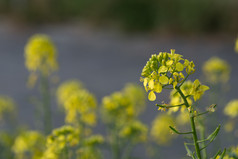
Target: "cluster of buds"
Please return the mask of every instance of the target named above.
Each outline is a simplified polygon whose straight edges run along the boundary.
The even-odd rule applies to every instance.
[[[141,76],[142,74],[141,82],[143,82],[146,91],[150,91],[149,96],[148,95],[149,100],[153,101],[157,98],[154,92],[159,93],[161,92],[164,87],[171,85],[172,85],[174,89],[175,87],[184,82],[188,75],[189,75],[195,72],[195,66],[193,62],[182,58],[182,55],[178,54],[175,53],[175,50],[171,50],[171,53],[164,52],[160,52],[157,56],[156,54],[152,55],[148,62],[146,64],[142,71]],[[184,72],[186,72],[187,76],[185,77],[183,73]]]

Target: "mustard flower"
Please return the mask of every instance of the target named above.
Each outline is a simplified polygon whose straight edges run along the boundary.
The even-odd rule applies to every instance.
[[[238,37],[235,43],[235,50],[238,54]]]
[[[196,79],[193,84],[193,89],[192,87],[191,95],[193,95],[194,101],[196,101],[201,98],[201,97],[204,93],[205,91],[209,89],[209,87],[205,85],[202,85],[198,79]]]
[[[83,84],[80,81],[76,80],[69,80],[71,81],[67,81],[61,84],[58,88],[56,93],[59,105],[63,105],[62,106],[64,105],[66,100],[68,99],[70,95],[74,93],[74,92],[83,88]]]
[[[81,131],[80,130],[68,125],[66,125],[59,128],[53,130],[52,134],[47,137],[46,144],[46,150],[45,150],[41,159],[59,159],[65,154],[63,154],[65,149],[67,149],[75,147],[79,144],[80,139],[80,135]]]
[[[79,148],[77,151],[77,155],[76,159],[101,159],[102,157],[101,153],[98,148],[87,146],[86,146]]]
[[[204,63],[203,67],[203,71],[208,82],[216,84],[219,83],[227,83],[230,77],[231,68],[229,64],[226,61],[221,59],[217,57],[213,57]]]
[[[4,115],[4,114],[9,113],[14,113],[15,109],[16,109],[15,107],[15,103],[13,99],[7,96],[1,95],[0,96],[0,121],[1,121]]]
[[[174,126],[174,121],[173,117],[167,114],[163,114],[156,117],[154,121],[152,122],[152,126],[150,134],[153,140],[154,141],[161,145],[168,145],[175,137],[176,136],[172,134],[170,129],[169,126]]]
[[[36,131],[26,131],[17,136],[14,143],[12,147],[12,151],[13,151],[16,157],[14,158],[19,159],[39,159],[42,157],[43,151],[45,147],[45,139],[43,135]]]
[[[36,34],[31,37],[25,47],[25,62],[26,68],[30,71],[37,72],[35,71],[40,71],[41,73],[48,74],[56,70],[57,70],[58,66],[56,59],[57,54],[56,49],[53,43],[50,38],[46,35],[42,34]]]
[[[57,96],[59,105],[61,105],[64,109],[66,113],[66,115],[65,119],[66,123],[72,123],[70,124],[76,123],[79,121],[84,124],[85,124],[89,126],[94,126],[96,123],[96,113],[97,103],[96,99],[92,93],[85,89],[81,83],[81,82],[75,80],[73,81],[69,81],[62,84],[61,84],[57,90]]]
[[[127,84],[122,90],[114,93],[109,96],[105,96],[102,101],[102,108],[103,120],[107,123],[117,124],[121,124],[133,119],[139,115],[142,111],[144,109],[145,103],[145,95],[142,88],[134,84]]]
[[[155,54],[151,56],[151,57],[144,67],[141,74],[143,76],[141,79],[145,88],[146,91],[150,91],[148,95],[148,100],[152,101],[156,100],[156,97],[155,92],[160,93],[165,86],[173,85],[173,89],[174,88],[180,84],[185,80],[184,72],[186,72],[187,76],[195,72],[195,66],[193,62],[182,58],[182,55],[178,54],[175,53],[175,50],[171,50],[171,53],[163,52],[161,52],[157,55]]]
[[[224,113],[229,116],[229,117],[234,118],[238,116],[238,99],[236,99],[231,101],[225,106],[224,111]]]
[[[133,120],[135,121],[133,121],[129,123],[124,125],[122,129],[120,130],[119,135],[120,136],[123,138],[128,139],[126,140],[130,140],[134,143],[136,143],[145,142],[147,139],[147,134],[148,130],[147,126],[139,121]]]

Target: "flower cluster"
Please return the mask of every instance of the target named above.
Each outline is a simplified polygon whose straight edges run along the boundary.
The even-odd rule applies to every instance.
[[[234,118],[238,116],[238,99],[237,99],[230,101],[226,106],[224,109],[224,113],[229,116],[229,117]]]
[[[60,105],[62,105],[66,113],[66,117],[65,119],[66,123],[72,123],[70,124],[76,123],[79,121],[84,124],[91,126],[95,125],[96,123],[96,109],[97,103],[95,98],[94,95],[84,88],[80,82],[74,81],[70,81],[64,83],[58,88],[57,93],[58,100]]]
[[[102,154],[101,153],[97,147],[98,146],[104,143],[104,138],[100,135],[93,135],[93,136],[86,138],[82,144],[82,145],[77,151],[77,159],[87,159],[91,158],[96,159],[100,159],[102,158]]]
[[[234,145],[233,147],[229,148],[224,157],[222,158],[225,159],[237,159],[238,157],[238,146],[235,147]],[[219,154],[216,158],[216,159],[220,159],[221,156]]]
[[[143,110],[144,104],[145,99],[143,89],[136,85],[132,84],[128,84],[122,91],[113,93],[109,96],[104,97],[102,101],[102,110],[104,121],[108,123],[119,124],[126,122],[133,119]]]
[[[25,159],[29,158],[36,159],[40,159],[43,153],[45,143],[45,139],[43,135],[36,131],[26,131],[17,136],[13,145],[12,150],[16,156],[16,159]]]
[[[238,54],[238,37],[235,43],[235,50]]]
[[[149,100],[153,101],[156,100],[156,96],[154,92],[159,93],[161,92],[163,88],[167,86],[172,85],[173,87],[174,88],[183,82],[186,78],[183,73],[185,69],[187,76],[195,72],[195,66],[193,62],[182,58],[182,55],[178,54],[175,53],[175,50],[171,50],[171,53],[164,52],[160,52],[157,56],[156,54],[152,55],[148,62],[146,64],[142,71],[141,76],[142,74],[141,82],[143,82],[146,91],[150,91],[149,95],[148,96]]]
[[[135,120],[136,121],[133,121],[123,127],[119,133],[119,135],[123,138],[128,139],[126,140],[130,140],[134,143],[145,142],[147,139],[147,135],[148,129],[146,125],[140,122]]]
[[[77,146],[80,140],[80,130],[75,128],[71,126],[66,125],[59,128],[53,130],[52,134],[47,137],[46,145],[46,149],[43,155],[42,159],[59,159],[65,155],[69,155],[68,154],[64,154],[64,152],[69,150],[69,148]],[[66,156],[65,157],[66,159]]]
[[[25,47],[25,64],[28,70],[34,72],[39,71],[44,74],[48,74],[56,70],[57,70],[58,66],[56,59],[56,49],[53,43],[50,38],[46,35],[40,34],[38,34],[31,37]]]
[[[169,144],[171,141],[171,140],[176,136],[172,134],[170,129],[169,126],[174,126],[174,121],[173,117],[167,114],[162,114],[164,115],[158,115],[152,123],[151,133],[150,131],[151,136],[154,140],[154,141],[158,143],[158,144],[165,145]]]
[[[205,75],[208,82],[216,84],[219,83],[225,83],[229,80],[230,76],[230,70],[231,72],[230,66],[226,61],[221,59],[217,57],[212,57],[208,61],[207,60],[203,66],[203,71]]]
[[[7,96],[2,96],[1,94],[0,99],[0,121],[1,121],[4,115],[4,114],[9,113],[10,113],[14,112],[15,108],[15,102],[11,98]]]

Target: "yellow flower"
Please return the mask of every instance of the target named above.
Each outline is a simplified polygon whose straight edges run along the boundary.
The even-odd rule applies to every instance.
[[[224,112],[225,114],[233,118],[237,117],[238,115],[238,99],[237,99],[230,101],[225,107]]]
[[[221,59],[217,57],[213,57],[204,63],[203,67],[203,71],[208,82],[216,84],[222,82],[220,83],[225,83],[229,80],[230,76],[231,67],[230,66],[226,61]]]
[[[97,103],[96,99],[93,94],[92,94],[82,86],[81,82],[74,80],[73,81],[69,81],[64,83],[60,85],[57,91],[57,96],[59,105],[63,107],[66,113],[66,115],[65,119],[66,123],[72,123],[70,124],[78,123],[78,121],[79,121],[89,126],[94,126],[96,123],[96,112]]]
[[[126,122],[128,122],[128,120],[131,120],[136,117],[144,110],[145,104],[145,94],[142,88],[141,87],[134,84],[127,84],[120,92],[116,92],[114,93],[109,96],[104,97],[102,101],[102,106],[103,120],[108,123],[113,123],[120,124]]]
[[[196,101],[201,98],[201,97],[204,93],[205,91],[209,89],[209,87],[205,85],[201,85],[200,81],[197,79],[194,81],[193,87],[191,92],[191,96],[192,94],[195,102]]]
[[[171,53],[163,52],[161,52],[157,55],[155,54],[151,56],[151,57],[144,67],[141,74],[144,77],[141,77],[141,83],[142,81],[146,91],[146,92],[150,91],[148,97],[149,101],[154,101],[156,100],[156,96],[155,92],[160,93],[165,86],[172,85],[174,89],[177,86],[185,80],[185,75],[181,72],[186,71],[187,75],[189,75],[195,72],[194,66],[195,68],[195,66],[193,62],[182,58],[182,55],[176,54],[175,55],[175,50],[171,50]]]
[[[20,134],[20,135],[16,137],[15,141],[12,147],[12,149],[16,156],[16,159],[22,159],[30,157],[30,158],[35,159],[40,159],[43,153],[44,146],[45,144],[45,140],[43,135],[38,132],[34,131],[27,131]]]
[[[125,125],[124,126],[120,131],[119,134],[122,138],[127,138],[125,139],[130,140],[134,143],[145,142],[147,138],[147,135],[148,129],[146,125],[138,121],[135,120]]]
[[[9,113],[14,113],[15,109],[15,102],[10,97],[6,96],[0,95],[0,121],[1,121],[4,115],[4,114]]]
[[[235,50],[238,54],[238,37],[235,43]]]
[[[153,141],[157,142],[159,144],[163,145],[167,145],[171,142],[174,137],[175,139],[175,135],[171,134],[171,130],[170,130],[169,126],[174,126],[174,120],[171,115],[164,114],[156,117],[154,121],[152,122],[152,126],[150,134],[153,139]]]
[[[29,39],[29,40],[25,47],[25,62],[26,68],[30,71],[34,71],[32,72],[39,71],[44,74],[48,74],[56,70],[57,70],[58,66],[56,59],[56,49],[50,38],[46,35],[41,34],[37,34],[33,36]]]
[[[83,85],[80,81],[74,80],[69,80],[71,81],[67,81],[63,83],[58,87],[57,91],[56,95],[57,94],[58,103],[61,105],[64,105],[65,101],[69,98],[69,96],[75,92],[76,91],[81,89],[82,87],[83,89]]]
[[[52,134],[47,137],[46,148],[46,149],[41,159],[60,159],[62,155],[65,152],[63,151],[67,146],[67,150],[68,149],[75,147],[79,144],[80,139],[80,135],[81,131],[80,130],[68,125],[66,125],[59,128],[53,130]]]

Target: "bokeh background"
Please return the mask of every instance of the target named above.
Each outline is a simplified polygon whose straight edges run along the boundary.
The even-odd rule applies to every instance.
[[[37,90],[30,90],[26,88],[26,82],[29,74],[24,65],[24,47],[29,37],[37,33],[41,33],[49,35],[56,45],[58,52],[59,70],[57,73],[59,83],[68,79],[78,79],[84,83],[88,89],[96,95],[99,103],[103,97],[121,89],[127,82],[134,82],[139,84],[140,74],[143,67],[151,54],[174,49],[188,59],[193,60],[197,69],[195,75],[190,79],[203,78],[202,73],[202,66],[206,60],[213,56],[217,56],[227,61],[232,67],[231,77],[229,82],[230,86],[229,92],[225,96],[227,101],[238,97],[238,63],[237,65],[238,55],[234,51],[235,40],[238,35],[238,0],[189,0],[109,0],[0,0],[0,94],[10,95],[17,103],[19,125],[27,125],[34,129],[34,107],[30,101],[31,96],[37,95]],[[183,140],[179,140],[168,147],[161,147],[162,158],[171,158],[171,152],[173,152],[173,158],[182,158],[186,153],[183,146]],[[140,119],[149,125],[154,118],[159,113],[153,103],[147,101],[147,108],[145,114],[144,112]],[[54,127],[61,126],[64,120],[62,113],[54,111]],[[159,95],[159,100],[164,101],[168,101],[169,92]],[[238,144],[236,140],[230,141],[220,139],[223,145]],[[222,112],[224,105],[218,105],[219,120],[223,118]],[[99,124],[95,131],[103,132],[103,126]],[[139,148],[133,153],[138,153]],[[53,88],[57,88],[57,82]],[[56,109],[56,103],[52,103]]]

